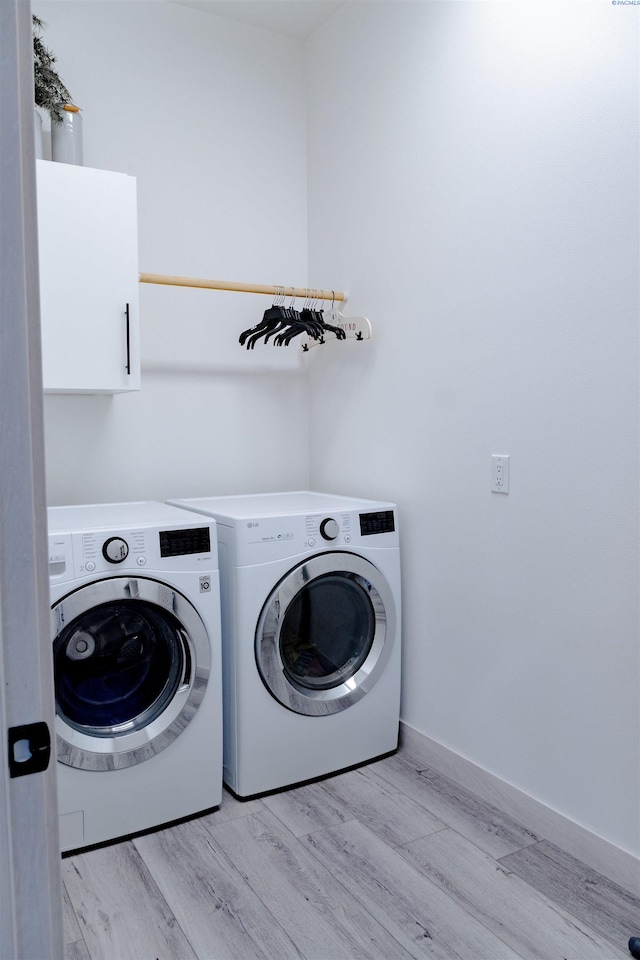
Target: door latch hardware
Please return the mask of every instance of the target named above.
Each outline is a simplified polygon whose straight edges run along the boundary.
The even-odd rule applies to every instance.
[[[47,769],[50,761],[51,749],[51,739],[49,729],[45,722],[36,722],[31,724],[17,726],[8,728],[8,738],[9,774],[11,778],[41,772]]]

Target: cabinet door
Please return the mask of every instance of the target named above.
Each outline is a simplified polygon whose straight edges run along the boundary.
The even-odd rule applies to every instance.
[[[135,178],[119,173],[41,160],[37,160],[39,259],[44,392],[73,393],[114,393],[140,389],[136,183]]]

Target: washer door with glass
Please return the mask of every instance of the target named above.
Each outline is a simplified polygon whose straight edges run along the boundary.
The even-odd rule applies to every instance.
[[[337,713],[354,704],[372,688],[382,673],[389,658],[395,635],[395,610],[391,591],[384,577],[374,565],[362,557],[344,552],[330,552],[310,558],[291,570],[274,589],[262,609],[256,632],[256,660],[261,677],[268,690],[281,704],[297,713],[314,716]]]
[[[57,761],[82,769],[105,771],[136,765],[164,750],[184,729],[196,713],[206,691],[211,661],[210,645],[205,625],[192,604],[180,593],[161,582],[146,578],[117,577],[93,582],[70,593],[52,607],[53,656],[55,677]]]

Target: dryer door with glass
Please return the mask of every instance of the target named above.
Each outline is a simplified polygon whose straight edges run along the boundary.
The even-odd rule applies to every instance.
[[[52,628],[56,705],[57,760],[76,768],[107,771],[139,764],[167,747],[190,722],[203,698],[207,685],[211,661],[210,643],[204,623],[189,600],[166,584],[149,578],[117,577],[92,582],[71,592],[52,606]]]
[[[311,557],[292,569],[276,586],[265,603],[257,625],[255,646],[257,666],[264,684],[275,699],[294,712],[314,716],[337,713],[354,704],[370,690],[384,671],[395,639],[395,609],[391,589],[381,572],[369,561],[355,554],[335,551]]]

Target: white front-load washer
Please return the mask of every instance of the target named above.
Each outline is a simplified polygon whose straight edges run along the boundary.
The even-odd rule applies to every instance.
[[[171,503],[216,519],[221,583],[224,710],[223,778],[239,797],[248,797],[319,777],[394,751],[398,742],[400,687],[400,565],[397,509],[393,503],[348,498],[308,491],[178,500]]]
[[[55,683],[57,776],[61,847],[65,851],[119,838],[201,812],[220,804],[222,787],[222,711],[219,580],[215,521],[159,502],[147,502],[50,507],[48,511],[51,630]]]

